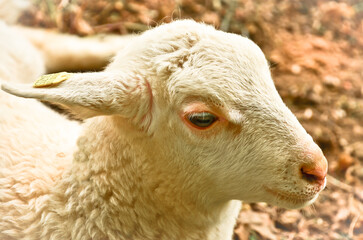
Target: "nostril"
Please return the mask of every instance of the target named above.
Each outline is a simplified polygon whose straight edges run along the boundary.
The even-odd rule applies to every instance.
[[[327,171],[317,167],[316,168],[312,168],[307,166],[303,166],[300,170],[302,174],[302,178],[309,182],[310,183],[317,183],[321,185],[323,184],[327,173],[325,172]]]

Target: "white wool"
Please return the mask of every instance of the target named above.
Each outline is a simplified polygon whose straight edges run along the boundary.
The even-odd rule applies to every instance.
[[[234,224],[240,208],[240,201],[256,202],[262,201],[288,208],[302,207],[313,202],[323,188],[301,178],[301,164],[314,164],[326,169],[326,161],[320,150],[282,101],[273,84],[266,59],[260,49],[251,41],[243,37],[218,31],[212,27],[186,20],[163,25],[144,33],[118,54],[105,71],[96,73],[77,73],[58,85],[47,88],[3,84],[2,89],[18,96],[49,101],[60,105],[85,121],[72,157],[73,141],[77,135],[77,126],[64,119],[51,120],[50,111],[36,109],[36,103],[29,100],[21,100],[22,106],[5,108],[9,117],[2,121],[4,131],[22,126],[23,136],[30,135],[34,142],[11,130],[5,137],[8,141],[0,151],[6,154],[7,167],[0,171],[0,239],[231,239]],[[200,130],[190,125],[184,115],[199,109],[216,114],[218,119],[210,129]],[[12,122],[12,116],[19,116],[19,122]],[[41,119],[34,117],[38,112]],[[29,149],[37,149],[28,154]]]
[[[43,56],[46,66],[47,72],[68,71],[92,71],[104,68],[109,62],[111,58],[115,56],[117,52],[127,47],[128,43],[133,41],[135,36],[131,35],[122,36],[116,35],[103,35],[101,34],[88,37],[79,37],[74,35],[64,34],[54,31],[48,29],[32,28],[21,26],[14,26],[14,28],[35,46]]]
[[[4,21],[8,24],[12,24],[16,23],[19,17],[24,10],[30,6],[30,0],[0,0],[0,19]]]
[[[0,50],[1,48],[0,60],[1,64],[0,67],[1,79],[8,81],[22,83],[31,82],[39,76],[45,72],[44,62],[40,53],[25,39],[15,30],[6,25],[5,23],[0,20]]]
[[[0,221],[0,239],[14,239],[11,232],[16,232],[15,239],[26,236],[25,228],[16,230],[9,226],[16,218],[19,226],[25,223],[22,218],[31,219],[35,217],[32,209],[41,207],[42,203],[47,197],[49,190],[61,176],[65,168],[71,163],[75,142],[79,134],[79,124],[66,120],[61,116],[50,110],[37,101],[21,99],[0,91],[0,213],[2,217]],[[15,30],[0,21],[0,83],[9,82],[25,83],[32,82],[44,72],[44,63],[40,53],[25,39]],[[31,227],[27,222],[26,228]]]
[[[23,66],[24,71],[15,74],[23,74],[23,76],[18,76],[13,73],[7,73],[7,76],[12,76],[13,79],[22,80],[24,75],[29,80],[32,76],[26,76],[27,70],[24,70],[31,66],[38,68],[41,62],[44,72],[44,65],[43,60],[38,59],[40,55],[44,59],[46,72],[69,71],[89,71],[102,70],[116,54],[120,50],[124,48],[132,41],[135,36],[131,35],[124,36],[107,34],[99,34],[87,37],[83,37],[67,34],[63,34],[53,30],[41,28],[37,28],[15,25],[21,15],[26,9],[30,9],[35,2],[28,0],[0,0],[0,33],[0,45],[2,51],[7,51],[12,50],[13,54],[9,57],[6,53],[1,56],[3,64],[6,58],[6,64],[0,67],[3,73],[5,66],[10,66],[12,60],[18,60],[12,58],[29,58],[18,62],[27,64]],[[12,37],[13,41],[9,41],[3,34],[18,35]],[[10,29],[4,26],[4,23],[13,25]],[[30,43],[36,47],[28,47]],[[12,46],[6,47],[5,43]],[[34,53],[35,48],[38,52]],[[23,50],[27,48],[32,50]],[[23,54],[24,51],[29,54]],[[28,41],[24,40],[24,36]],[[16,46],[20,47],[18,50]]]

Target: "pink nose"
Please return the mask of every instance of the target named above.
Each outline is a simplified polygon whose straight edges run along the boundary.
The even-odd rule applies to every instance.
[[[302,178],[310,183],[315,184],[322,185],[324,184],[327,173],[327,161],[320,149],[317,145],[313,144],[307,149],[306,150],[306,158],[304,162],[301,166],[300,169]]]
[[[322,168],[321,166],[315,166],[303,165],[301,168],[302,178],[306,180],[311,183],[316,183],[320,185],[323,185],[325,180],[326,174],[327,176],[327,171],[326,167]]]

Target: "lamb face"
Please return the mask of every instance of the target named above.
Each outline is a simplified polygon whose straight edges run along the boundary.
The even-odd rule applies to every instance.
[[[141,36],[124,51],[120,53],[104,72],[98,73],[73,74],[70,78],[56,86],[46,89],[3,87],[7,91],[19,96],[35,98],[62,104],[79,116],[85,118],[101,115],[111,115],[129,119],[143,138],[139,145],[152,161],[168,163],[158,167],[166,170],[174,168],[180,169],[177,177],[181,179],[181,190],[189,189],[203,201],[221,202],[235,199],[251,202],[262,201],[288,208],[301,207],[313,202],[325,185],[326,179],[327,163],[321,151],[280,98],[273,84],[266,59],[260,49],[248,39],[232,34],[224,33],[207,26],[189,21],[178,21],[149,31]]]
[[[154,142],[160,142],[158,146],[170,161],[190,165],[182,167],[201,184],[199,193],[205,198],[220,200],[237,199],[251,202],[262,201],[288,208],[298,208],[313,202],[324,187],[327,168],[327,162],[320,149],[306,132],[296,118],[282,101],[274,86],[266,59],[260,49],[251,40],[232,34],[228,34],[203,26],[188,22],[178,22],[163,26],[142,36],[141,40],[149,43],[144,49],[139,47],[140,58],[144,58],[143,63],[148,63],[138,68],[148,69],[151,82],[155,105],[151,129],[154,135]],[[108,70],[112,70],[118,66],[130,68],[128,58],[136,55],[128,54],[118,57]],[[185,26],[189,27],[190,31],[180,31]],[[149,154],[155,154],[153,147]]]

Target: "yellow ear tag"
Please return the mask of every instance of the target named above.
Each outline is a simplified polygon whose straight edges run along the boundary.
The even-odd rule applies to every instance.
[[[66,80],[73,74],[65,72],[64,72],[61,72],[57,73],[44,75],[39,78],[34,82],[33,87],[37,88],[54,86]]]

